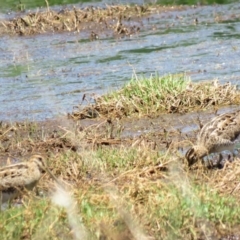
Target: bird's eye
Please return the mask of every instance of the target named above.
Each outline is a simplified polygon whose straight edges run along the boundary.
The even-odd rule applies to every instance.
[[[37,161],[38,162],[43,166],[45,165],[44,158],[41,156],[35,156],[35,158]]]
[[[43,158],[41,157],[36,158],[38,159],[38,161],[43,163]]]

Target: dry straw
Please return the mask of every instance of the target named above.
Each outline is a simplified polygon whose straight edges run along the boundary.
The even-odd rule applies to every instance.
[[[238,104],[240,101],[240,94],[236,87],[231,85],[231,83],[219,84],[217,80],[211,81],[206,81],[198,83],[193,83],[187,75],[183,74],[179,74],[175,75],[170,75],[162,76],[154,75],[149,78],[143,77],[139,78],[136,76],[128,83],[120,89],[105,95],[88,99],[88,102],[95,102],[86,106],[79,105],[75,107],[73,113],[69,115],[75,119],[94,118],[98,116],[103,117],[116,117],[121,118],[127,116],[146,116],[153,117],[162,113],[184,113],[196,110],[204,110],[212,107],[225,105]]]

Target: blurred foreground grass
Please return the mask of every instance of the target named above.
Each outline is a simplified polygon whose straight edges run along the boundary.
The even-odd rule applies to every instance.
[[[34,193],[24,197],[24,204],[17,207],[13,206],[3,211],[0,216],[0,223],[1,239],[215,239],[230,234],[235,226],[239,224],[240,218],[240,204],[237,197],[225,192],[219,191],[219,182],[229,169],[212,171],[201,169],[189,173],[180,156],[167,154],[163,155],[146,147],[133,148],[120,147],[116,148],[102,147],[96,150],[78,153],[68,153],[53,155],[48,159],[51,170],[66,183],[66,191],[59,195],[58,198],[66,199],[63,195],[70,195],[72,203],[64,207],[58,206],[51,201],[54,190],[54,186],[45,175],[37,189],[44,192],[44,197],[36,197]],[[238,175],[240,164],[236,162],[229,168]],[[69,220],[74,215],[79,229],[74,228]],[[227,187],[234,188],[233,183]],[[81,231],[78,235],[75,231]]]
[[[149,116],[153,117],[162,113],[186,112],[196,110],[203,110],[224,105],[238,104],[240,100],[237,88],[228,83],[222,85],[215,81],[198,83],[192,83],[186,75],[170,75],[161,77],[153,74],[149,79],[136,77],[119,90],[97,98],[93,104],[77,111],[72,115],[75,120],[93,116],[104,117],[100,122],[90,122],[89,126],[81,122],[69,122],[65,119],[55,123],[49,122],[46,126],[36,123],[28,123],[0,124],[0,144],[1,156],[22,156],[38,152],[47,156],[50,170],[64,183],[65,189],[59,189],[55,194],[56,188],[47,175],[42,178],[35,192],[24,195],[22,204],[13,203],[11,207],[4,209],[0,215],[0,225],[1,239],[138,239],[227,239],[240,236],[240,203],[239,199],[240,185],[240,162],[237,158],[233,163],[226,164],[223,169],[209,170],[199,166],[190,170],[186,166],[184,158],[178,148],[191,141],[188,135],[174,128],[170,115],[168,126],[160,127],[159,134],[153,135],[161,142],[162,150],[158,149],[155,139],[143,131],[141,135],[122,137],[124,125],[119,119],[125,116]],[[197,120],[192,119],[195,125]],[[146,122],[150,127],[151,122]]]

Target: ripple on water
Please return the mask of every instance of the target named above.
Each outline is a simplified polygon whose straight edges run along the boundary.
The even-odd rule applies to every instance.
[[[110,90],[118,88],[131,79],[133,70],[139,74],[143,73],[147,75],[156,72],[160,74],[186,72],[190,74],[193,81],[198,81],[217,78],[222,82],[230,81],[234,84],[239,84],[240,70],[238,63],[240,52],[240,33],[240,23],[238,19],[233,17],[239,15],[238,10],[240,2],[233,5],[202,6],[181,11],[167,12],[153,15],[148,19],[143,19],[140,33],[129,38],[115,39],[105,36],[97,41],[88,41],[88,34],[80,33],[51,34],[25,37],[16,37],[2,36],[0,43],[0,87],[1,120],[42,120],[46,118],[52,118],[72,110],[72,106],[81,102],[83,94],[88,93],[103,94]],[[198,24],[194,21],[198,18]]]

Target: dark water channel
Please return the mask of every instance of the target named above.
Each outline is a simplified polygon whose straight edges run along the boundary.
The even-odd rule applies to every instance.
[[[0,48],[0,120],[42,120],[56,117],[71,111],[73,106],[81,102],[82,94],[103,94],[108,91],[119,87],[130,80],[134,70],[137,74],[149,74],[157,72],[161,74],[185,72],[189,74],[193,81],[199,81],[218,78],[220,82],[230,81],[238,85],[240,81],[240,3],[223,5],[201,6],[180,11],[167,12],[154,15],[140,22],[141,30],[139,34],[128,37],[116,39],[99,33],[99,40],[90,42],[88,33],[72,33],[51,34],[23,37],[13,37],[7,36],[1,37]]]

